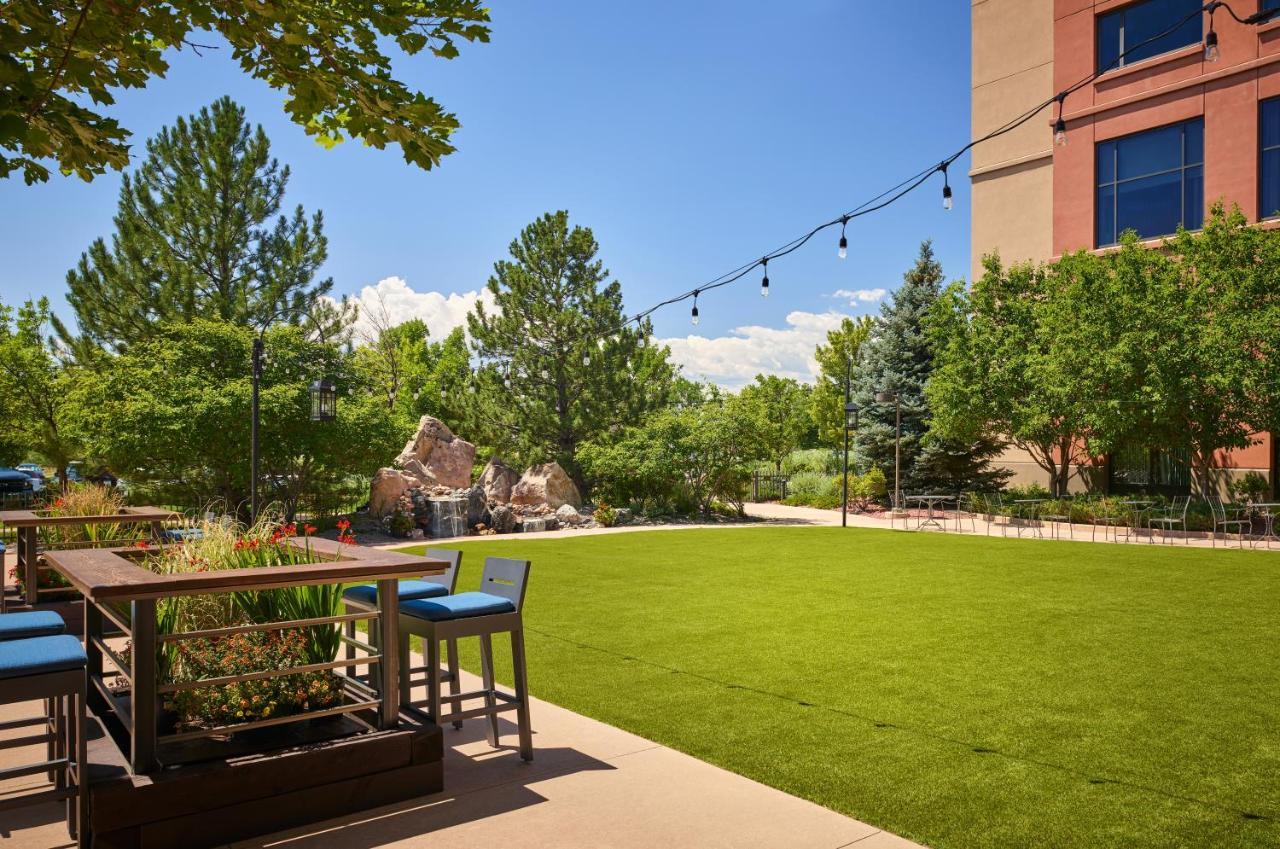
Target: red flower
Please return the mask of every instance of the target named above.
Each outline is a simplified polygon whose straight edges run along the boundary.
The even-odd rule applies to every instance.
[[[254,537],[249,543],[249,547],[254,550],[258,549],[260,545],[260,540]]]
[[[340,531],[345,533],[350,527],[351,524],[349,520],[345,519],[341,519],[335,524]]]
[[[317,527],[311,524],[304,524],[304,532],[306,535],[310,535],[316,532]]]
[[[135,543],[135,547],[142,550],[146,550],[148,547],[148,543],[146,539],[140,539]]]
[[[233,547],[234,550],[239,551],[243,549],[247,546],[246,541],[242,539],[237,539],[234,544]]]
[[[279,545],[284,538],[284,534],[278,530],[273,533],[271,540],[273,544]]]
[[[282,527],[282,536],[296,536],[297,524],[292,522]]]
[[[357,545],[355,534],[347,533],[343,533],[338,536],[338,542],[342,544],[353,545]]]

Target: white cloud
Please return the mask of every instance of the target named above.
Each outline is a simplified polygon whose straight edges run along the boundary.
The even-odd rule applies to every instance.
[[[794,311],[786,316],[786,327],[779,328],[751,325],[734,328],[729,335],[711,338],[700,336],[677,337],[656,340],[670,347],[673,360],[684,368],[686,377],[704,379],[731,389],[736,389],[749,382],[760,372],[810,382],[816,379],[820,369],[813,357],[815,346],[825,344],[828,331],[836,329],[847,316],[836,312],[817,313]]]
[[[493,306],[492,297],[488,290],[444,293],[436,291],[416,291],[402,278],[395,276],[381,279],[376,285],[363,287],[353,298],[360,308],[360,315],[355,327],[357,338],[366,338],[380,326],[394,326],[415,318],[425,321],[433,339],[440,340],[456,327],[466,327],[466,317],[478,300],[483,300],[487,308]]]
[[[881,301],[887,293],[887,289],[882,288],[852,290],[840,289],[833,293],[831,297],[848,301],[851,306],[856,306],[860,304],[875,303]]]

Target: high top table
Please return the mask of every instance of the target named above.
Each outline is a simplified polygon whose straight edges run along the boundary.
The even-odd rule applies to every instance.
[[[175,738],[214,737],[221,733],[377,708],[378,728],[395,728],[398,715],[398,579],[443,574],[449,565],[442,560],[377,549],[356,547],[321,538],[289,538],[286,543],[309,548],[320,560],[307,564],[158,575],[135,561],[147,553],[136,549],[78,549],[45,552],[45,560],[85,597],[85,637],[91,695],[98,705],[107,704],[125,723],[130,739],[130,764],[136,774],[156,769],[157,730],[156,717],[157,695],[186,685],[158,687],[156,663],[159,646],[165,642],[194,638],[215,638],[240,633],[341,624],[347,621],[378,618],[378,655],[375,659],[380,674],[368,676],[376,689],[336,671],[352,662],[346,658],[306,667],[303,671],[332,670],[364,697],[364,701],[326,709],[170,736]],[[180,634],[157,634],[156,600],[174,597],[369,581],[378,583],[378,612],[358,613],[281,623],[261,623]],[[132,644],[128,659],[121,658],[103,639],[104,618],[119,627]],[[131,684],[127,701],[111,691],[102,677],[105,656]],[[225,683],[249,679],[233,675]],[[253,677],[269,677],[261,673],[245,673]],[[291,670],[276,670],[274,674],[287,674]]]

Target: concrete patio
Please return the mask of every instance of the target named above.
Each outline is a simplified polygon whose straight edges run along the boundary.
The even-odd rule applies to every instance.
[[[445,729],[445,792],[233,845],[237,849],[264,849],[268,847],[358,849],[377,847],[545,847],[593,849],[664,846],[781,849],[788,847],[883,849],[908,849],[916,844],[613,727],[536,699],[532,702],[536,760],[524,764],[514,749],[515,729],[511,723],[501,722],[503,748],[494,751],[484,740],[484,722],[473,719],[461,730]],[[0,825],[0,844],[8,849],[51,849],[70,846],[59,806],[45,805],[8,814]],[[35,758],[35,749],[0,751],[0,767]],[[0,798],[40,783],[27,777],[0,783]],[[23,713],[12,706],[0,709],[0,721]],[[464,690],[481,686],[474,677],[464,683]]]

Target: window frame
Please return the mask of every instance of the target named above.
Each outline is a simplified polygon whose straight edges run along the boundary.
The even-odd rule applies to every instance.
[[[1280,141],[1270,146],[1265,146],[1263,137],[1264,131],[1263,111],[1269,105],[1273,105],[1280,111],[1280,96],[1261,99],[1258,102],[1258,126],[1257,195],[1256,202],[1258,221],[1268,221],[1280,219],[1280,208],[1269,212],[1263,212],[1263,201],[1267,174],[1264,173],[1265,153],[1270,150],[1280,150]],[[1280,184],[1280,168],[1273,178]],[[1274,0],[1276,8],[1280,8],[1280,0]]]
[[[1186,172],[1191,168],[1200,167],[1203,182],[1206,153],[1204,140],[1204,115],[1156,126],[1095,142],[1093,162],[1093,225],[1095,250],[1118,246],[1121,233],[1132,228],[1119,229],[1118,213],[1120,196],[1119,187],[1123,184],[1175,173],[1180,175],[1180,203],[1179,226],[1193,232],[1203,229],[1204,210],[1201,210],[1201,221],[1195,228],[1187,227],[1186,186]],[[1118,159],[1119,143],[1146,134],[1166,130],[1172,127],[1180,128],[1181,163],[1178,167],[1146,172],[1121,179]],[[1104,186],[1112,187],[1112,206],[1111,215],[1114,238],[1110,241],[1103,241],[1099,229],[1100,210],[1099,195]],[[1188,125],[1200,124],[1202,157],[1199,162],[1191,163],[1187,162],[1187,143],[1186,132]],[[1111,179],[1105,183],[1100,179],[1099,164],[1099,149],[1108,144],[1113,145],[1112,154]],[[1141,240],[1164,238],[1176,234],[1176,227],[1173,232],[1166,233],[1138,234]]]
[[[1095,72],[1101,75],[1109,74],[1137,64],[1144,63],[1183,50],[1192,45],[1203,42],[1205,31],[1203,13],[1200,17],[1200,31],[1198,39],[1153,55],[1137,59],[1125,60],[1124,54],[1128,49],[1125,44],[1125,15],[1131,10],[1152,0],[1136,0],[1116,8],[1110,9],[1095,15],[1094,26]],[[1102,20],[1120,16],[1119,41],[1116,52],[1118,59],[1113,66],[1103,69],[1101,58],[1101,38]],[[1272,0],[1279,5],[1280,0]]]

